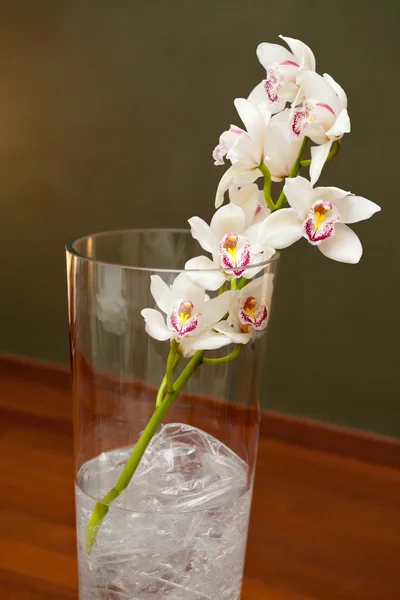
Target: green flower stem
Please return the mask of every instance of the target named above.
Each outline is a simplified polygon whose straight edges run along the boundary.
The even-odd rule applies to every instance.
[[[167,376],[165,375],[158,390],[156,398],[156,407],[157,407],[162,403],[164,396],[165,391],[167,386]]]
[[[239,281],[237,285],[237,289],[240,290],[247,285],[250,281],[251,280],[247,279],[243,276],[242,276]]]
[[[227,281],[225,281],[221,286],[218,291],[218,296],[219,296],[226,291],[227,287]]]
[[[86,534],[86,549],[89,554],[96,540],[97,534],[102,521],[107,514],[109,509],[109,505],[120,495],[130,482],[142,458],[144,453],[169,409],[180,392],[193,374],[203,361],[205,351],[197,351],[175,382],[173,390],[168,392],[165,398],[155,410],[140,438],[133,450],[118,480],[113,488],[103,497],[101,501],[96,503],[89,522]]]
[[[165,375],[158,390],[156,400],[156,407],[158,406],[162,403],[167,386],[167,376]],[[182,357],[182,354],[178,351],[177,350],[175,357],[175,359],[173,367],[173,371],[174,373],[176,367],[180,361]]]
[[[166,380],[168,392],[173,390],[173,373],[175,361],[176,356],[178,347],[178,343],[176,340],[172,340],[170,352],[167,359],[166,372]]]
[[[231,290],[236,290],[237,288],[237,282],[236,278],[231,278],[230,282],[231,284]]]
[[[271,189],[272,181],[271,174],[267,166],[263,162],[258,167],[264,177],[264,187],[263,189],[266,202],[269,208],[270,208],[272,212],[275,208],[274,202],[272,201],[271,194]]]
[[[308,143],[308,138],[304,137],[302,144],[295,162],[287,178],[295,178],[299,172],[301,167],[302,157],[304,153]],[[281,209],[284,205],[286,201],[286,197],[282,189],[282,191],[273,209],[270,210],[277,210]]]
[[[335,140],[337,141],[333,142],[331,151],[329,153],[325,162],[327,162],[336,156],[336,155],[339,151],[341,147],[341,140]],[[301,160],[301,167],[306,167],[310,166],[311,162],[312,161],[308,159],[306,160]]]
[[[231,353],[224,357],[218,358],[203,358],[203,362],[206,364],[221,364],[229,362],[235,359],[239,354],[241,350],[241,344],[238,344],[234,350]]]

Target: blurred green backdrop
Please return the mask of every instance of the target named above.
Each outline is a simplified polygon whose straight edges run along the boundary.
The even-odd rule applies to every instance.
[[[381,204],[384,210],[370,221],[355,226],[366,249],[360,266],[334,264],[303,241],[284,252],[269,339],[270,356],[265,368],[264,406],[272,409],[392,435],[400,435],[399,352],[399,240],[400,206],[397,192],[399,144],[398,27],[400,12],[398,0],[358,0],[269,2],[265,0],[138,1],[74,0],[5,0],[0,3],[0,135],[1,270],[2,278],[0,351],[57,362],[68,361],[68,349],[64,241],[83,234],[113,228],[185,225],[185,219],[196,213],[207,219],[212,213],[215,188],[223,171],[212,165],[211,152],[221,132],[237,120],[232,99],[246,95],[264,75],[254,53],[259,41],[276,41],[279,33],[304,40],[315,50],[318,72],[330,72],[348,92],[353,133],[345,138],[340,155],[325,170],[321,183],[352,190]]]

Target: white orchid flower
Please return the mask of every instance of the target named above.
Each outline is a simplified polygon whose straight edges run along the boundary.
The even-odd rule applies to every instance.
[[[261,223],[271,212],[270,208],[268,207],[264,196],[264,192],[258,188],[257,184],[249,184],[239,188],[236,186],[231,186],[229,189],[229,194],[230,202],[242,208],[245,212],[249,210],[251,215],[254,209],[254,214],[250,224]]]
[[[244,344],[251,340],[257,332],[263,331],[266,327],[269,319],[273,289],[273,281],[274,275],[270,274],[266,274],[252,281],[242,289],[233,293],[230,300],[229,311],[229,316],[227,320],[219,322],[215,327],[216,331],[224,334],[230,338],[232,342]]]
[[[300,69],[304,69],[314,71],[316,66],[314,54],[308,46],[299,40],[280,35],[279,37],[287,43],[291,50],[291,52],[281,45],[268,43],[261,43],[257,49],[257,55],[260,62],[266,70],[266,78],[259,84],[253,90],[248,98],[252,103],[256,104],[267,103],[269,109],[273,114],[279,112],[284,109],[287,102],[292,103],[297,95],[299,88],[296,82],[298,73]]]
[[[190,276],[192,280],[210,290],[216,290],[228,279],[241,277],[244,273],[246,278],[252,278],[262,267],[247,268],[251,265],[256,265],[270,258],[274,253],[274,249],[264,246],[259,242],[263,232],[263,223],[253,223],[258,204],[258,193],[249,195],[241,207],[232,203],[219,208],[214,215],[209,226],[203,219],[194,216],[189,220],[192,236],[199,242],[203,249],[212,254],[212,260],[204,256],[198,256],[188,261],[184,267],[191,272]]]
[[[300,91],[294,106],[305,96],[301,106],[293,108],[290,126],[295,138],[300,139],[305,135],[318,145],[311,148],[310,180],[313,185],[318,180],[330,150],[333,142],[342,138],[344,134],[351,131],[350,119],[347,110],[347,96],[339,84],[330,76],[325,73],[323,77],[316,73],[308,71],[301,71],[297,80],[300,86]]]
[[[241,119],[246,127],[246,131],[234,126],[220,137],[220,143],[214,151],[215,164],[223,164],[224,155],[231,161],[232,165],[224,174],[218,186],[215,204],[217,208],[223,203],[224,194],[232,184],[241,186],[252,183],[262,176],[259,166],[263,163],[269,168],[273,181],[280,181],[288,175],[295,161],[301,146],[302,140],[293,139],[288,125],[290,118],[290,108],[272,117],[266,109],[266,105],[256,106],[246,99],[235,99],[235,106]]]
[[[204,289],[195,284],[186,273],[180,273],[170,287],[160,276],[154,274],[151,278],[151,292],[156,303],[161,311],[166,314],[166,320],[158,310],[148,308],[141,311],[146,323],[145,328],[147,333],[152,337],[158,340],[176,340],[179,344],[179,349],[185,357],[190,357],[198,350],[207,350],[216,349],[229,344],[231,340],[222,334],[213,332],[212,329],[215,325],[227,312],[231,292],[226,292],[213,299],[209,299]]]
[[[285,195],[291,208],[278,210],[270,215],[264,222],[264,242],[272,245],[277,249],[285,248],[303,237],[311,244],[316,246],[327,257],[340,262],[351,263],[358,263],[362,255],[362,247],[359,238],[345,223],[353,223],[367,219],[380,210],[378,205],[364,198],[350,193],[335,187],[321,187],[313,188],[309,181],[302,177],[287,179],[284,188]]]

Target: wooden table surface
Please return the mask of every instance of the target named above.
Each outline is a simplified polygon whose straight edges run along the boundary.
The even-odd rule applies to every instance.
[[[266,439],[261,439],[242,600],[400,600],[400,472],[395,469]],[[0,600],[77,600],[76,550],[75,545],[71,441],[72,437],[70,392],[60,386],[3,374],[0,379],[0,474],[1,478],[0,513]]]

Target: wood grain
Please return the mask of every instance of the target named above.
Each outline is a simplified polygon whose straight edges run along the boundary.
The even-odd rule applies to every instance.
[[[330,448],[326,451],[316,450],[299,441],[298,445],[270,437],[261,438],[242,600],[398,600],[400,596],[400,471],[392,466],[385,466],[344,456]],[[62,383],[53,373],[49,378],[39,376],[37,370],[25,371],[23,376],[16,370],[0,369],[0,476],[2,484],[0,499],[0,598],[6,600],[77,600],[77,589],[73,494],[71,402],[67,372]]]

